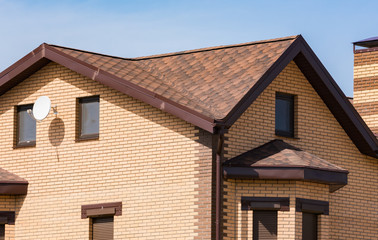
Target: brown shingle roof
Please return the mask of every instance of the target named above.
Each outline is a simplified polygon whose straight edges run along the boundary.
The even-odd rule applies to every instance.
[[[236,167],[307,167],[317,169],[321,169],[331,171],[340,171],[347,172],[346,170],[316,156],[291,145],[281,140],[273,140],[259,147],[255,148],[229,160],[224,163],[225,166]]]
[[[27,180],[5,170],[1,168],[0,169],[0,183],[28,183]]]
[[[215,133],[231,126],[286,66],[289,62],[294,61],[361,152],[370,156],[378,158],[378,141],[376,137],[361,118],[303,38],[301,35],[290,37],[226,46],[215,47],[146,57],[134,58],[122,58],[47,44],[42,44],[7,69],[0,73],[0,96],[51,61],[58,63],[76,72],[184,120],[211,133]]]
[[[149,90],[175,102],[198,112],[213,119],[224,119],[242,98],[293,42],[297,36],[228,46],[224,46],[194,50],[132,59],[114,57],[56,46],[55,48],[69,55]]]

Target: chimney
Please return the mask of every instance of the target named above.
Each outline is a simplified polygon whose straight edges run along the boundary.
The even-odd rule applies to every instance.
[[[353,43],[354,55],[354,93],[353,104],[366,123],[374,133],[378,136],[378,37],[374,37],[358,41]]]

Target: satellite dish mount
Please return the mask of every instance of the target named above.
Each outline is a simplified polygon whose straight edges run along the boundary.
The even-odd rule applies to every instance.
[[[36,101],[33,106],[33,110],[29,109],[28,112],[32,118],[33,118],[37,121],[41,121],[47,117],[52,107],[54,114],[57,114],[57,106],[51,107],[51,102],[48,96],[40,96]]]

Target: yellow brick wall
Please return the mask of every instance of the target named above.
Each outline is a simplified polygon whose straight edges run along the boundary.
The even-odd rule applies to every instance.
[[[227,221],[224,225],[226,228],[224,232],[226,236],[225,239],[238,239],[253,240],[253,210],[241,210],[241,197],[288,197],[290,200],[290,211],[278,211],[278,219],[277,240],[301,239],[302,235],[302,213],[295,211],[295,204],[296,198],[304,198],[325,201],[329,201],[329,189],[327,185],[321,184],[303,182],[270,180],[228,180],[226,189],[227,195],[227,200],[224,204],[225,208],[224,212],[227,217]],[[323,240],[329,239],[328,230],[325,226],[328,226],[328,216],[324,216],[321,220],[320,225],[324,227],[324,232],[319,240]]]
[[[81,205],[121,201],[123,205],[123,215],[114,217],[114,239],[192,239],[211,230],[202,227],[199,232],[199,208],[208,209],[211,201],[199,207],[199,161],[205,159],[211,161],[211,148],[199,143],[199,130],[192,125],[186,122],[71,71],[55,63],[49,64],[0,97],[0,135],[2,159],[1,167],[28,180],[29,186],[27,197],[17,197],[15,235],[15,239],[89,239],[89,219],[81,219]],[[58,115],[50,114],[46,119],[37,124],[37,147],[19,148],[13,149],[14,110],[16,105],[32,103],[41,95],[47,95],[58,108]],[[75,111],[76,97],[100,95],[100,140],[75,141]],[[207,174],[201,182],[211,182],[211,174]],[[206,173],[206,165],[201,171]],[[10,225],[9,231],[14,231]],[[211,162],[207,167],[211,168]]]
[[[378,159],[361,154],[323,102],[295,64],[291,62],[263,92],[230,129],[227,135],[225,158],[231,158],[274,139],[279,138],[289,143],[350,171],[348,178],[348,185],[329,195],[330,207],[329,226],[320,226],[329,232],[329,239],[375,239],[378,235],[377,219],[378,213],[378,191],[376,191],[378,184]],[[275,136],[275,95],[276,91],[297,95],[297,106],[296,139]],[[226,202],[229,202],[228,189],[232,189],[233,183],[226,181]],[[226,225],[228,232],[238,227]],[[238,198],[232,203],[239,204]],[[227,215],[225,220],[229,221],[230,216]]]
[[[355,53],[354,58],[354,96],[353,103],[356,108],[364,120],[371,129],[378,135],[378,51],[372,51],[370,52],[361,52]]]

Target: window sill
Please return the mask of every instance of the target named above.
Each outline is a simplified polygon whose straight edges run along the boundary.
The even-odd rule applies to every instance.
[[[32,142],[27,142],[19,143],[12,148],[14,149],[22,148],[35,147],[36,145],[36,141],[30,141]]]
[[[85,141],[90,140],[99,140],[99,134],[89,134],[87,135],[82,135],[77,138],[76,141],[77,142]]]
[[[293,139],[299,139],[301,138],[291,135],[293,134],[282,132],[277,132],[276,130],[275,134],[277,137],[281,137]]]

